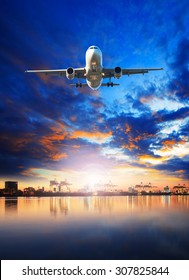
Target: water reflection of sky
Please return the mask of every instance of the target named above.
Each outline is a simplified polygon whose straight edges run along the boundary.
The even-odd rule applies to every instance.
[[[143,197],[88,197],[36,198],[0,199],[0,255],[1,259],[113,259],[189,259],[189,196],[157,196],[155,197],[145,196]]]

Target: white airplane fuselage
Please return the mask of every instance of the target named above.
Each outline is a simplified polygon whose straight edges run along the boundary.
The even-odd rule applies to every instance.
[[[98,47],[94,46],[90,46],[86,52],[86,68],[85,66],[86,72],[86,81],[89,87],[94,90],[94,89],[98,89],[101,86],[103,78],[102,77],[102,54],[101,50]]]

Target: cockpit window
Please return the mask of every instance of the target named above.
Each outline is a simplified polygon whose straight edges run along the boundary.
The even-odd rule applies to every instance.
[[[95,46],[91,46],[90,49],[99,49]]]

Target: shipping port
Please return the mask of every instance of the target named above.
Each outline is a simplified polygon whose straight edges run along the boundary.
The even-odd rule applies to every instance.
[[[161,188],[154,186],[150,183],[146,184],[141,183],[124,189],[119,189],[118,185],[114,184],[110,181],[104,184],[100,183],[95,184],[91,187],[92,186],[87,185],[80,189],[76,190],[72,184],[66,180],[59,182],[55,180],[50,180],[48,190],[44,187],[39,187],[36,189],[32,187],[27,187],[22,190],[18,190],[18,182],[5,182],[5,188],[0,190],[0,197],[11,197],[24,196],[28,197],[35,196],[40,197],[47,196],[56,196],[54,197],[61,196],[100,196],[144,196],[167,195],[189,195],[189,187],[184,184],[179,184],[170,189],[168,185],[163,188],[159,189]]]

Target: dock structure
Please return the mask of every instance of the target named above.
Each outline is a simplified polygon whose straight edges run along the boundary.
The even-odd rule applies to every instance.
[[[178,185],[173,187],[173,192],[177,194],[185,194],[189,192],[189,188],[184,184],[182,185],[178,184]]]
[[[153,186],[150,182],[147,184],[143,184],[141,181],[141,183],[134,186],[133,188],[134,192],[137,192],[139,194],[144,194],[148,193],[157,192],[158,187],[157,186]]]

